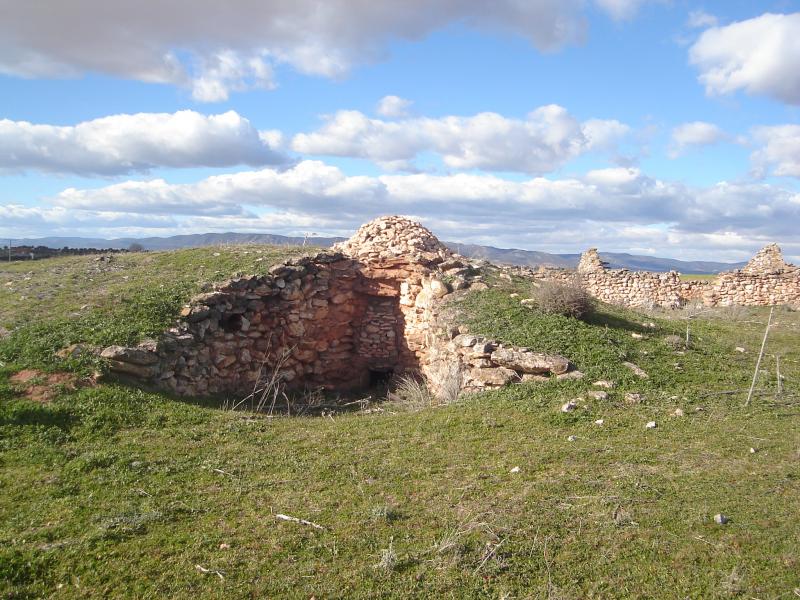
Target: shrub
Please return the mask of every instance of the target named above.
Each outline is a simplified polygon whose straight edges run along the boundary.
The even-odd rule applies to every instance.
[[[556,314],[580,319],[589,315],[593,309],[593,303],[591,298],[579,281],[575,280],[566,283],[548,281],[542,282],[533,290],[533,298],[538,309],[547,314]]]

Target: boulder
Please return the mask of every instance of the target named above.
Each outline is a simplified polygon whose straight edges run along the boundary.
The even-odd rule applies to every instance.
[[[138,365],[154,365],[159,361],[158,356],[152,351],[136,347],[109,346],[102,351],[100,356],[109,360]]]
[[[109,367],[112,372],[132,376],[141,379],[151,379],[156,373],[156,367],[153,365],[149,366],[131,363],[117,360],[109,359],[108,361]]]
[[[562,374],[567,372],[570,365],[569,360],[562,356],[516,350],[511,348],[500,348],[491,353],[491,360],[498,365],[512,369],[523,373],[538,374],[552,373],[555,374]]]
[[[479,386],[494,387],[501,387],[519,379],[518,373],[511,369],[503,367],[496,367],[494,368],[478,368],[470,370],[470,376]]]

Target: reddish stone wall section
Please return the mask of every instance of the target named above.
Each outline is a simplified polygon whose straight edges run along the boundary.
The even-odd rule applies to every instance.
[[[337,250],[291,261],[271,268],[269,274],[233,280],[213,291],[196,297],[183,309],[181,321],[158,339],[133,348],[110,347],[104,351],[112,370],[138,378],[183,396],[251,391],[258,377],[277,371],[288,387],[343,390],[368,384],[371,371],[405,371],[424,367],[432,340],[431,317],[435,301],[450,292],[439,276],[445,270],[450,274],[465,272],[464,264],[421,225],[399,217],[387,217],[367,224]]]
[[[569,367],[567,359],[536,354],[493,342],[473,340],[471,345],[450,341],[454,333],[447,323],[438,323],[440,300],[452,292],[441,276],[451,277],[459,289],[465,289],[481,278],[459,257],[453,254],[422,226],[402,217],[386,217],[364,225],[349,241],[328,252],[271,267],[268,274],[232,280],[212,292],[195,297],[183,310],[181,320],[156,341],[147,341],[134,348],[110,347],[103,351],[113,371],[181,395],[202,395],[226,392],[247,395],[258,381],[275,373],[288,387],[345,390],[367,386],[374,373],[421,371],[436,391],[455,383],[458,389],[483,389],[525,379],[532,373],[564,374]]]

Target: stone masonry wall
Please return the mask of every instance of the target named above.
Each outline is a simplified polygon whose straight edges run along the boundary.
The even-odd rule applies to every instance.
[[[455,373],[458,389],[482,389],[522,380],[533,373],[565,374],[570,367],[566,358],[537,355],[523,349],[508,348],[497,342],[475,339],[471,345],[451,340],[455,333],[438,319],[443,298],[453,291],[443,280],[444,274],[453,280],[455,289],[466,289],[481,279],[461,258],[453,254],[421,225],[399,217],[387,217],[366,224],[347,242],[331,251],[273,266],[268,274],[231,280],[211,292],[196,296],[183,310],[179,322],[156,340],[146,341],[133,348],[113,346],[102,351],[112,371],[177,394],[191,396],[231,392],[243,395],[252,392],[257,382],[275,376],[291,388],[321,388],[337,390],[366,387],[374,373],[421,371],[435,391],[443,389]]]
[[[653,307],[676,308],[691,302],[702,302],[707,306],[757,306],[777,304],[800,306],[800,269],[784,262],[780,249],[777,245],[771,244],[760,251],[743,269],[720,274],[715,280],[682,281],[679,272],[660,273],[617,269],[607,269],[594,248],[588,250],[582,255],[577,271],[564,269],[542,268],[528,272],[533,280],[566,283],[577,281],[594,297],[606,303],[634,307]]]
[[[784,262],[780,248],[775,244],[770,244],[764,248],[742,269],[720,274],[716,281],[703,294],[703,303],[708,306],[726,306],[741,305],[745,306],[764,305],[787,305],[800,307],[800,268]]]
[[[156,340],[145,341],[135,347],[109,347],[102,351],[113,372],[177,394],[191,396],[221,393],[249,394],[257,383],[274,375],[291,388],[322,388],[340,391],[367,386],[375,373],[420,371],[436,393],[445,393],[454,381],[458,389],[479,390],[533,378],[581,376],[567,359],[468,335],[443,319],[444,297],[472,287],[485,287],[478,269],[447,249],[425,227],[401,217],[383,217],[361,227],[351,239],[330,251],[273,266],[266,274],[231,280],[208,293],[197,296],[183,309],[179,322]],[[720,275],[716,282],[682,282],[677,272],[663,274],[606,269],[594,248],[583,255],[577,272],[560,269],[517,270],[536,281],[571,282],[577,277],[593,296],[610,303],[639,307],[675,307],[700,298],[708,305],[800,304],[800,269],[784,262],[777,245],[765,247],[744,269]]]

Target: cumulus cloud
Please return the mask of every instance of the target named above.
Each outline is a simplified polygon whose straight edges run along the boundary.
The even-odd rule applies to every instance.
[[[692,147],[699,147],[711,145],[727,140],[728,136],[716,125],[711,123],[700,121],[695,121],[679,125],[672,130],[670,146],[668,150],[668,155],[672,158],[676,158]]]
[[[182,0],[141,0],[135,3],[100,0],[75,0],[68,2],[34,2],[0,0],[0,72],[25,77],[73,77],[89,71],[141,81],[173,84],[189,88],[197,101],[224,101],[233,90],[274,87],[273,65],[285,63],[305,74],[340,78],[357,65],[385,58],[391,40],[417,40],[448,25],[463,24],[476,29],[508,32],[525,38],[539,50],[550,51],[582,40],[586,31],[585,0],[499,0],[488,5],[478,0],[299,0],[230,0],[223,2],[200,1],[189,4]],[[596,0],[596,4],[613,18],[629,18],[644,0]]]
[[[703,9],[690,11],[687,21],[687,26],[691,28],[703,28],[716,26],[718,23],[717,17],[704,11]]]
[[[757,175],[762,176],[770,174],[781,176],[800,177],[800,125],[788,124],[773,126],[763,126],[754,128],[752,132],[753,139],[760,147],[750,156]]]
[[[210,116],[187,110],[173,113],[147,113],[114,115],[80,123],[74,126],[56,126],[0,119],[0,170],[34,170],[85,175],[118,175],[160,167],[220,167],[244,164],[254,166],[287,163],[287,157],[272,148],[281,141],[277,132],[258,132],[249,121],[232,111]]]
[[[387,95],[380,100],[376,108],[376,112],[383,117],[392,118],[408,117],[408,110],[412,103],[411,101],[394,95]]]
[[[415,216],[434,226],[442,238],[510,247],[574,250],[597,244],[607,249],[658,248],[663,253],[675,254],[670,244],[680,244],[680,252],[702,257],[701,249],[717,244],[713,240],[740,240],[723,249],[727,252],[749,252],[752,247],[774,240],[800,248],[795,225],[800,219],[800,194],[763,183],[722,183],[702,189],[649,177],[636,169],[614,168],[591,171],[584,176],[553,180],[536,176],[519,182],[487,174],[347,176],[339,169],[317,161],[304,161],[286,170],[266,169],[214,176],[193,183],[173,184],[161,180],[116,184],[94,189],[68,189],[54,197],[42,211],[59,211],[59,215],[125,213],[136,224],[138,217],[176,221],[175,231],[259,230],[280,233],[308,231],[344,236],[369,219],[384,214],[403,214]]]
[[[765,95],[786,103],[796,105],[800,104],[800,13],[786,14],[765,13],[761,16],[723,26],[713,27],[703,32],[689,51],[690,62],[699,69],[699,81],[704,84],[708,94],[726,94],[741,90],[754,94]]]
[[[511,119],[495,113],[487,112],[468,117],[449,116],[437,119],[421,118],[388,121],[370,118],[358,111],[338,111],[316,132],[295,135],[291,143],[292,150],[308,154],[366,158],[388,167],[409,167],[411,161],[422,152],[436,152],[447,166],[459,169],[478,169],[502,171],[515,171],[533,174],[553,171],[568,161],[590,151],[608,149],[629,132],[628,126],[614,120],[591,120],[581,123],[559,105],[549,105],[538,108],[529,114],[525,120]]]

